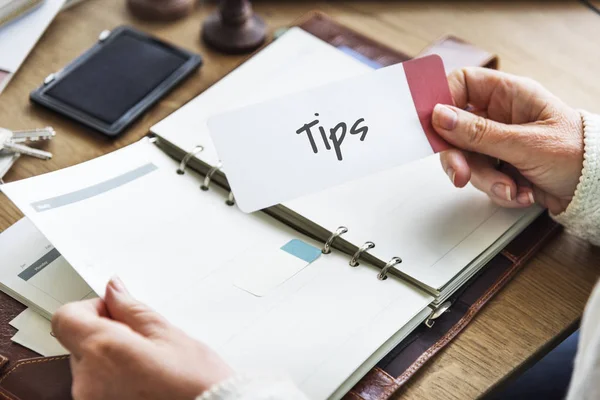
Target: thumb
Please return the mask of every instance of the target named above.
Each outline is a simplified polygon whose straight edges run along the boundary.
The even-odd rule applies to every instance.
[[[525,128],[520,125],[509,125],[497,122],[460,109],[456,107],[437,104],[434,109],[432,120],[433,127],[446,141],[461,149],[483,154],[514,164],[518,163],[520,155],[524,153],[523,146],[525,135]]]
[[[128,326],[133,330],[144,336],[151,338],[161,336],[169,325],[163,317],[148,306],[132,297],[125,287],[122,281],[117,277],[113,277],[108,283],[104,300],[109,314],[112,319]]]

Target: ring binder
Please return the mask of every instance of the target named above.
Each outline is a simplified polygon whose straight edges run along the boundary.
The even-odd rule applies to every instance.
[[[387,274],[390,269],[396,265],[401,263],[402,259],[399,257],[393,257],[382,269],[378,275],[378,280],[384,280],[388,278]]]
[[[183,157],[177,170],[177,174],[182,175],[186,172],[185,171],[187,164],[192,157],[204,150],[204,147],[201,145],[197,145],[199,146],[196,146],[188,153]]]
[[[322,251],[323,254],[329,254],[331,251],[331,245],[336,238],[341,235],[347,232],[348,230],[349,229],[343,226],[341,226],[337,228],[337,229],[328,239],[325,243],[323,248]]]
[[[217,171],[223,166],[220,162],[215,166],[211,167],[210,169],[205,176],[203,183],[200,187],[201,189],[205,191],[209,190],[209,186],[213,175]]]
[[[228,195],[228,197],[226,201],[225,202],[228,206],[232,206],[235,205],[235,199],[232,191],[230,191]]]
[[[358,250],[352,257],[352,258],[349,263],[350,266],[355,267],[359,265],[358,260],[362,254],[363,253],[375,247],[375,243],[374,243],[370,241],[366,241]]]

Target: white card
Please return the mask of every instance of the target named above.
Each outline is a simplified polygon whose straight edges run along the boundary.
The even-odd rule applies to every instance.
[[[452,103],[442,60],[437,56],[428,56],[301,92],[214,116],[208,120],[209,129],[240,209],[245,212],[251,212],[286,201],[430,155],[447,148],[447,144],[432,129],[430,120],[435,103]]]

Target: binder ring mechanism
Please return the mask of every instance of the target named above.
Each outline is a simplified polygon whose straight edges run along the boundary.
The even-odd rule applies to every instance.
[[[432,328],[434,324],[436,319],[437,319],[445,313],[448,312],[452,304],[452,302],[450,301],[446,301],[437,308],[434,310],[432,312],[429,316],[425,322],[425,324],[428,328]]]
[[[186,167],[191,158],[193,157],[204,150],[204,147],[201,145],[199,145],[194,147],[191,151],[184,156],[181,161],[179,167],[176,172],[180,175],[184,175]]]
[[[360,258],[363,253],[375,247],[375,243],[371,242],[372,241],[367,241],[361,246],[353,256],[349,263],[350,266],[355,267],[359,265],[358,259]]]
[[[323,247],[322,252],[323,254],[327,254],[331,253],[331,246],[335,239],[340,236],[346,233],[349,229],[344,226],[339,226],[336,230],[328,239],[325,243]]]
[[[203,183],[200,187],[203,191],[208,191],[213,176],[215,172],[222,168],[222,164],[219,162],[217,165],[210,168],[205,177]]]
[[[387,273],[388,275],[388,271],[396,265],[402,263],[402,259],[399,257],[394,257],[383,267],[378,275],[378,279],[380,280],[384,280],[388,278]]]
[[[234,206],[235,204],[235,199],[232,191],[230,191],[228,195],[228,197],[225,202],[226,205],[230,206]]]

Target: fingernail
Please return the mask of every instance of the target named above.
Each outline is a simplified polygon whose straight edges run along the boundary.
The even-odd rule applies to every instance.
[[[494,184],[491,190],[494,195],[501,199],[509,201],[512,201],[511,195],[511,191],[510,186],[500,183],[496,183],[498,184]]]
[[[455,111],[448,107],[441,104],[437,104],[434,109],[435,122],[442,128],[446,130],[453,130],[456,126],[458,121],[458,117]]]
[[[451,181],[453,185],[455,185],[455,181],[456,173],[454,169],[452,168],[448,168],[446,171],[447,174]]]
[[[111,278],[111,279],[109,283],[112,287],[112,288],[118,292],[127,294],[128,292],[124,284],[121,279],[117,276],[116,275]]]
[[[517,195],[517,201],[519,204],[528,206],[534,204],[535,202],[534,197],[532,192],[522,192]]]

